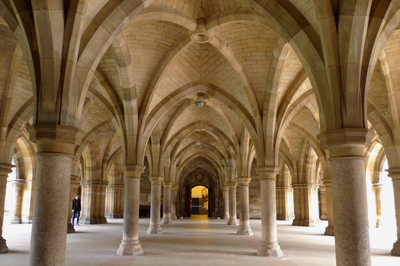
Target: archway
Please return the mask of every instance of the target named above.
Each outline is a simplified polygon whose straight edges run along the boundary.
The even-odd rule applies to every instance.
[[[208,188],[203,186],[196,186],[191,189],[191,214],[194,215],[208,215],[208,207],[209,203],[208,198]]]
[[[217,217],[217,204],[216,199],[218,198],[217,191],[215,183],[215,179],[207,172],[201,169],[197,169],[192,172],[184,179],[180,188],[179,196],[181,200],[180,204],[182,209],[182,217],[189,217],[200,213],[192,213],[193,198],[193,194],[195,199],[195,206],[200,206],[200,201],[203,205],[202,214],[207,215],[210,217]],[[207,208],[204,208],[204,199],[207,198]],[[192,190],[197,187],[201,187],[198,192],[196,188],[195,191]],[[203,198],[203,193],[205,193]]]
[[[394,199],[393,183],[386,170],[389,169],[388,163],[387,159],[386,159],[383,165],[382,172],[382,190],[380,194],[381,198],[381,222],[384,226],[391,227],[395,228],[396,226],[395,212]]]

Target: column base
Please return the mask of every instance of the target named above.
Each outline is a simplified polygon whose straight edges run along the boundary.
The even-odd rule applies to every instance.
[[[107,217],[102,216],[104,217],[99,217],[99,223],[102,224],[107,224],[108,222],[106,218]]]
[[[272,257],[286,257],[280,248],[280,246],[276,243],[270,244],[263,241],[262,241],[260,246],[257,251],[257,255],[261,256]]]
[[[391,251],[391,255],[394,256],[400,256],[400,241],[396,241],[393,246],[393,247]]]
[[[380,228],[384,226],[384,223],[381,221],[377,221],[376,224],[376,228]]]
[[[163,232],[160,226],[151,226],[153,225],[149,226],[149,227],[146,233],[147,235],[154,234],[163,234]]]
[[[327,226],[325,231],[324,234],[325,235],[333,236],[335,235],[334,231],[334,227],[328,226]]]
[[[164,225],[169,225],[173,223],[171,218],[169,217],[165,217],[164,219],[164,216],[161,223]]]
[[[8,252],[8,248],[6,244],[6,240],[2,237],[0,237],[0,253],[6,253]]]
[[[227,225],[238,225],[238,220],[235,218],[229,218],[228,223],[227,221]]]
[[[118,255],[125,256],[134,255],[138,255],[143,254],[143,250],[139,242],[139,240],[132,241],[128,241],[122,240],[120,246],[117,251],[116,254]]]
[[[12,216],[10,223],[13,224],[22,224],[22,220],[21,217],[15,216],[13,218]]]
[[[74,227],[75,226],[70,223],[68,223],[67,226],[67,233],[75,233],[76,232],[74,228]]]
[[[254,234],[251,229],[250,227],[244,228],[240,228],[240,226],[237,232],[238,235],[254,235]]]
[[[79,219],[79,223],[82,224],[96,224],[96,222],[95,218],[91,217],[82,217]]]
[[[320,220],[327,220],[328,219],[327,215],[321,215],[320,218]]]

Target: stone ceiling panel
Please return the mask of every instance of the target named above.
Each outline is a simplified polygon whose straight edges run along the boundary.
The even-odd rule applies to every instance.
[[[182,111],[175,123],[172,127],[168,135],[168,139],[175,135],[179,131],[183,128],[197,121],[204,121],[219,129],[223,132],[230,138],[230,131],[224,120],[211,108],[206,106],[202,108],[196,107],[194,104]]]
[[[100,124],[110,119],[108,117],[97,103],[92,103],[86,113],[84,115],[81,129],[87,133]]]
[[[180,11],[196,19],[200,18],[204,18],[206,19],[213,16],[225,11],[240,8],[249,7],[254,5],[248,2],[250,1],[230,0],[221,1],[217,0],[158,0],[152,5],[157,5],[162,6],[171,7]]]
[[[319,126],[313,115],[310,110],[306,107],[303,107],[303,108],[299,110],[293,118],[291,122],[294,123],[305,130],[306,131],[310,133],[310,135],[316,137],[320,132]]]
[[[200,80],[204,82],[208,82],[221,88],[234,97],[251,113],[251,107],[248,100],[241,81],[231,65],[219,51],[210,44],[201,44],[193,43],[180,51],[174,60],[170,64],[166,70],[164,75],[161,77],[152,100],[150,107],[150,111],[163,99],[167,97],[175,90],[186,85]]]
[[[306,92],[313,88],[312,87],[310,80],[307,77],[304,81],[299,87],[296,91],[291,100],[290,103],[293,103],[295,101],[300,97]]]
[[[8,112],[8,116],[7,121],[9,122],[26,102],[33,97],[32,82],[30,76],[30,72],[27,63],[23,58],[19,67],[17,77],[13,90],[12,97],[12,104]]]
[[[377,65],[372,76],[368,92],[368,101],[372,103],[374,107],[378,109],[385,119],[388,124],[393,128],[393,120],[390,108],[388,93],[386,89],[386,84],[384,78],[380,69],[378,65]]]
[[[228,47],[233,51],[235,58],[239,61],[243,68],[247,78],[254,90],[259,103],[262,104],[267,83],[267,76],[271,62],[274,48],[278,37],[277,33],[270,29],[255,23],[236,22],[236,23],[225,24],[217,29],[216,28],[215,35],[225,42]]]
[[[108,82],[110,82],[111,87],[113,88],[120,93],[121,93],[120,88],[120,83],[119,76],[116,59],[112,49],[110,48],[103,57],[98,66],[98,70],[99,70],[107,76]]]
[[[303,68],[303,67],[299,59],[293,49],[290,48],[289,54],[284,64],[281,76],[279,83],[277,97],[277,103],[280,103],[283,97],[287,90],[292,84]]]
[[[139,102],[141,102],[143,97],[148,91],[148,86],[151,81],[153,76],[156,72],[170,50],[188,36],[187,30],[181,26],[162,21],[154,21],[147,23],[139,23],[131,26],[124,30],[126,41],[129,47],[134,74]]]

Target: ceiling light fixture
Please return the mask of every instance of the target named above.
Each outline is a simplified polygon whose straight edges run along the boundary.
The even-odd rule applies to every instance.
[[[198,95],[195,103],[197,107],[203,107],[207,104],[206,103],[204,99],[204,94],[202,93],[198,93]]]

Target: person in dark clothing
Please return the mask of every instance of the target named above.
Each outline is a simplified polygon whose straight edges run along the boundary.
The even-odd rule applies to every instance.
[[[74,220],[76,216],[76,225],[79,225],[79,217],[81,209],[81,202],[79,196],[79,194],[76,194],[75,198],[72,201],[72,225],[74,225]]]

